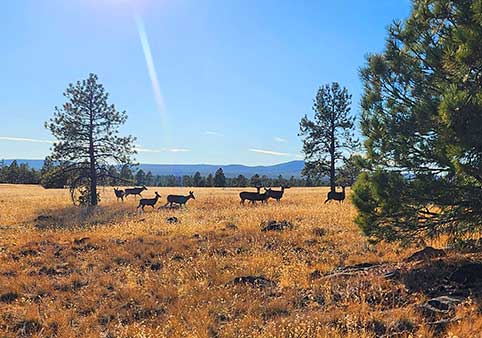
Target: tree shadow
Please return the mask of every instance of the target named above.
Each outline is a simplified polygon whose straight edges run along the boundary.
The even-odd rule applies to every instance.
[[[40,209],[33,221],[34,227],[39,230],[46,230],[84,228],[99,225],[103,225],[116,222],[126,218],[137,219],[140,215],[136,210],[120,204],[112,204],[108,205],[105,205],[93,207],[82,207],[72,206],[54,209],[50,208],[46,209]]]

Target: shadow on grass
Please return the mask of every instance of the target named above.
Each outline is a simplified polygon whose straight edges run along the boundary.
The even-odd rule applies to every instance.
[[[113,204],[109,205],[104,205],[93,207],[81,207],[71,206],[62,208],[54,209],[49,208],[40,210],[33,221],[34,228],[41,230],[60,230],[80,228],[84,229],[93,226],[111,224],[123,220],[127,218],[132,219],[136,219],[141,215],[134,207],[118,204],[120,205]]]
[[[466,297],[470,296],[479,303],[482,303],[482,255],[478,260],[474,260],[474,258],[448,259],[443,258],[428,262],[400,274],[400,279],[410,292],[420,292],[430,297],[448,296]]]

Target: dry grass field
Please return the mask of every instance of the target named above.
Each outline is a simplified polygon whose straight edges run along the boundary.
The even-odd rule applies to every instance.
[[[388,244],[369,245],[352,221],[356,212],[350,202],[323,204],[326,190],[322,188],[291,188],[280,203],[270,200],[269,205],[239,206],[239,189],[194,188],[196,200],[190,200],[186,210],[153,210],[147,206],[145,213],[136,212],[137,198],[131,196],[123,203],[116,201],[111,187],[102,191],[101,206],[93,212],[72,206],[66,190],[45,190],[38,186],[0,185],[0,336],[71,337],[407,337],[478,337],[482,331],[482,310],[477,293],[469,287],[455,309],[428,314],[421,305],[431,298],[444,294],[440,282],[458,263],[481,259],[474,253],[453,253],[431,260],[404,260],[418,248],[402,248]],[[168,193],[187,193],[187,188],[150,188],[143,195],[150,198],[157,190],[162,196],[161,205]],[[293,226],[280,231],[260,231],[268,220],[287,221]],[[439,248],[445,244],[427,243]],[[174,216],[179,222],[167,221]]]

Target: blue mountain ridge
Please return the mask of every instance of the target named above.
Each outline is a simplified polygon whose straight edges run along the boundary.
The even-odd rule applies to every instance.
[[[214,174],[218,168],[222,168],[226,177],[235,177],[239,175],[243,175],[249,178],[255,174],[267,176],[271,178],[275,178],[281,175],[286,178],[293,176],[297,178],[301,177],[301,171],[304,165],[304,161],[300,160],[297,160],[288,162],[264,166],[249,166],[238,164],[221,165],[201,164],[147,164],[143,163],[139,164],[138,168],[144,170],[145,172],[150,171],[155,175],[174,175],[176,176],[191,175],[198,171],[205,177],[210,173]],[[17,163],[27,163],[31,168],[40,169],[43,164],[44,160],[28,159],[17,159]],[[6,159],[4,163],[9,166],[13,159]]]

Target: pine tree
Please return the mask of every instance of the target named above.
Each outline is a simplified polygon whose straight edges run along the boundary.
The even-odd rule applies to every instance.
[[[347,186],[352,186],[361,172],[363,163],[363,157],[358,154],[354,154],[345,159],[342,166],[338,170],[336,181],[338,185]]]
[[[215,187],[225,187],[226,185],[226,178],[225,176],[222,168],[219,168],[215,173],[213,182]]]
[[[361,73],[364,84],[364,94],[362,100],[362,130],[367,139],[365,144],[368,157],[367,172],[361,174],[355,186],[353,200],[359,211],[357,222],[366,235],[373,241],[385,240],[411,243],[415,240],[444,235],[456,241],[470,234],[479,234],[482,227],[482,38],[482,2],[461,0],[448,1],[442,0],[414,1],[410,17],[404,23],[397,22],[390,26],[385,50],[380,54],[370,55]]]
[[[155,180],[153,175],[151,171],[148,171],[145,178],[145,185],[148,186],[154,186],[155,184]]]
[[[259,175],[257,174],[253,175],[250,179],[250,185],[254,187],[260,187],[261,185],[261,180]]]
[[[136,184],[141,186],[146,185],[146,176],[145,172],[141,169],[139,169],[136,174],[135,176]]]
[[[248,181],[246,177],[243,175],[238,175],[237,179],[236,180],[236,186],[241,187],[246,187],[248,185]]]
[[[56,107],[54,115],[45,125],[57,140],[54,144],[49,160],[60,162],[62,170],[72,176],[71,187],[71,197],[75,200],[74,193],[78,190],[82,194],[78,201],[84,204],[94,206],[98,204],[98,197],[97,186],[100,180],[108,178],[109,174],[108,165],[113,162],[127,164],[131,162],[131,155],[135,153],[133,144],[134,138],[130,136],[124,137],[118,136],[118,129],[127,119],[126,113],[117,111],[114,105],[108,105],[108,94],[102,85],[98,83],[98,77],[91,73],[88,78],[69,85],[64,94],[68,101],[61,107]]]
[[[354,137],[353,131],[355,118],[350,115],[351,96],[346,88],[341,88],[339,84],[335,82],[330,85],[324,85],[318,91],[313,105],[314,117],[312,121],[305,115],[300,122],[300,136],[304,136],[303,145],[303,151],[305,154],[305,166],[303,170],[304,175],[317,180],[326,175],[330,177],[330,189],[335,192],[336,162],[346,159],[346,151],[356,148],[358,144]]]
[[[210,173],[205,180],[205,186],[208,187],[213,187],[214,183],[213,175]]]
[[[193,177],[193,186],[196,187],[200,187],[201,185],[200,186],[201,180],[201,175],[199,171],[195,172],[195,173]]]
[[[130,182],[134,183],[134,177],[131,169],[129,165],[128,164],[124,164],[121,168],[120,177],[123,182]]]

